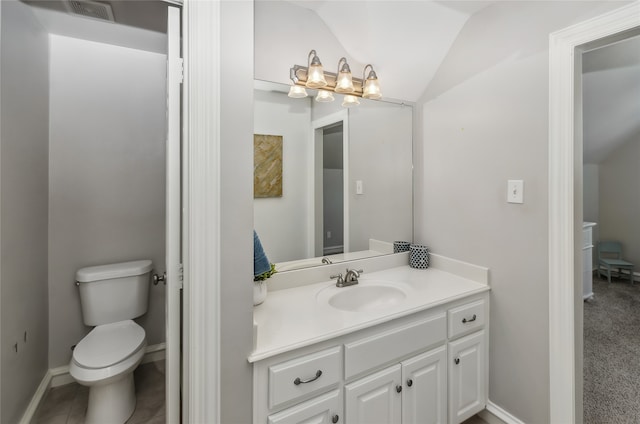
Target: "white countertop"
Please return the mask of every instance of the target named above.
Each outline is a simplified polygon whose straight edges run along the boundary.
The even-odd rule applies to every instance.
[[[270,291],[264,303],[254,307],[254,321],[257,325],[257,338],[254,352],[248,358],[249,362],[255,362],[275,355],[323,341],[427,309],[471,295],[488,291],[489,285],[434,268],[423,270],[414,269],[407,266],[402,266],[364,274],[360,277],[358,285],[341,288],[335,287],[335,281],[328,281],[282,290]],[[388,308],[369,311],[352,312],[335,309],[326,302],[326,298],[333,292],[358,289],[369,284],[386,285],[397,285],[408,295],[404,301]]]

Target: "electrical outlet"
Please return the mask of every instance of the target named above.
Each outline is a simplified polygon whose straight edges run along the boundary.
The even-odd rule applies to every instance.
[[[523,203],[524,191],[523,180],[508,180],[507,199],[508,203],[512,203],[521,204]]]
[[[362,195],[363,193],[363,184],[362,180],[357,180],[356,183],[356,194],[358,195]]]

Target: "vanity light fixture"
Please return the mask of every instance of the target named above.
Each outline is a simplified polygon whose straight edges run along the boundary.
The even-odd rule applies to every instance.
[[[376,100],[382,97],[380,88],[377,76],[373,69],[372,65],[369,64],[364,67],[363,73],[364,87],[362,97]],[[371,68],[369,74],[365,77],[367,68]]]
[[[335,93],[351,93],[354,91],[354,87],[350,68],[346,60],[343,56],[338,63],[338,74],[335,87]]]
[[[308,96],[304,87],[318,89],[315,100],[321,102],[334,101],[332,92],[346,94],[341,106],[348,107],[359,104],[358,97],[377,100],[382,98],[379,81],[371,63],[365,66],[362,79],[353,77],[345,57],[339,58],[337,73],[325,72],[315,50],[311,50],[308,56],[308,67],[294,65],[290,70],[290,78],[293,82],[288,95],[293,98],[300,98]]]
[[[317,93],[315,100],[318,102],[330,102],[334,101],[334,98],[332,92],[323,89],[319,89]]]
[[[349,107],[356,106],[360,104],[357,97],[352,95],[345,95],[342,104],[343,107]]]
[[[306,87],[311,88],[322,88],[326,86],[327,82],[325,78],[322,65],[318,56],[317,55],[315,50],[311,50],[308,57],[308,74],[306,83]]]

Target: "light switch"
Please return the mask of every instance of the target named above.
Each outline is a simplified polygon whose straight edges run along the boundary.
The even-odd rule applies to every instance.
[[[507,199],[508,203],[513,203],[522,204],[523,202],[524,193],[523,180],[508,180]]]
[[[357,180],[356,183],[356,194],[361,195],[363,194],[363,184],[362,180]]]

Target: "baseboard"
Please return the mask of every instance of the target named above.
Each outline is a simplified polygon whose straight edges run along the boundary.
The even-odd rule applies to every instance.
[[[477,414],[489,424],[524,424],[524,422],[519,419],[508,412],[502,408],[495,404],[488,400],[487,404],[486,409]]]
[[[30,424],[40,404],[44,398],[48,390],[51,388],[73,383],[74,379],[69,375],[69,365],[63,366],[47,370],[40,384],[36,390],[19,423],[20,424]],[[146,363],[153,362],[165,359],[165,355],[166,343],[160,343],[151,346],[147,346],[145,354],[141,363]]]

